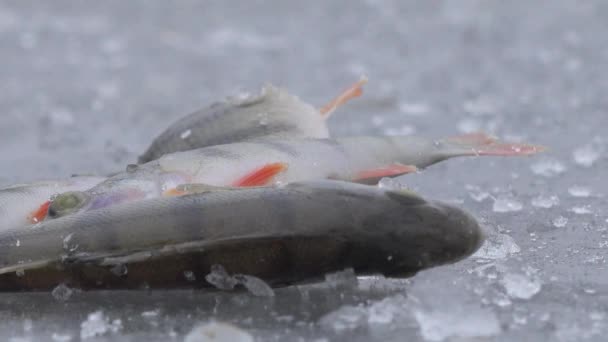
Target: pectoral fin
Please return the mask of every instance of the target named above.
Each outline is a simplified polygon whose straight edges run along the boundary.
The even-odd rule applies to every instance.
[[[247,174],[239,179],[233,183],[233,186],[238,187],[243,187],[262,186],[266,185],[277,175],[282,172],[286,171],[288,167],[288,163],[277,162],[279,163],[273,163],[267,164]]]
[[[46,201],[36,210],[30,214],[28,218],[31,223],[37,223],[42,221],[46,218],[51,201]]]
[[[384,177],[393,177],[404,174],[416,172],[418,170],[416,166],[410,165],[396,164],[392,164],[387,166],[371,169],[359,171],[352,179],[357,182],[368,183],[376,183],[380,179]]]

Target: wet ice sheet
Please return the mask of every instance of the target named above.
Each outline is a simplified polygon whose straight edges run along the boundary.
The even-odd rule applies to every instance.
[[[489,338],[500,340],[603,340],[607,333],[608,281],[607,141],[606,88],[608,39],[604,33],[608,8],[603,1],[464,1],[454,2],[397,1],[270,3],[182,2],[179,9],[170,3],[111,2],[79,4],[56,1],[31,5],[21,2],[0,4],[0,109],[0,184],[81,173],[109,173],[135,160],[154,136],[176,119],[228,94],[256,90],[265,80],[285,86],[309,102],[321,105],[339,89],[365,73],[370,79],[364,95],[333,116],[330,125],[335,134],[418,134],[437,137],[484,130],[508,139],[542,143],[551,149],[542,157],[530,159],[463,159],[437,165],[420,174],[400,178],[404,185],[428,196],[455,203],[474,213],[488,230],[488,242],[475,257],[455,265],[427,271],[406,282],[362,280],[355,286],[311,286],[276,290],[274,297],[182,291],[72,293],[0,294],[1,339],[75,341],[81,337],[83,322],[106,331],[88,340],[179,340],[193,329],[212,320],[228,322],[260,340],[279,340],[286,337],[326,340],[366,341],[370,339],[393,341]],[[333,317],[346,328],[338,329],[325,317]]]

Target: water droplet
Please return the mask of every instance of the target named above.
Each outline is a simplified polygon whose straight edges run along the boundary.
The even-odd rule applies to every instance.
[[[186,139],[191,136],[192,132],[191,129],[188,129],[186,130],[180,134],[180,138],[182,139]]]

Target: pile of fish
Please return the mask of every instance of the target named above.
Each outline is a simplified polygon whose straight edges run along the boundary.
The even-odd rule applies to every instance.
[[[136,164],[128,165],[124,171],[107,177],[77,176],[64,180],[15,185],[0,190],[0,291],[47,290],[62,284],[83,289],[209,287],[215,285],[212,274],[219,269],[232,279],[244,276],[261,279],[273,287],[320,280],[325,274],[351,268],[358,274],[382,274],[389,277],[408,277],[426,268],[458,261],[475,252],[483,241],[483,233],[474,218],[460,208],[423,198],[408,190],[376,187],[380,179],[419,171],[432,164],[457,156],[518,156],[536,154],[542,147],[516,143],[503,143],[480,132],[437,140],[406,136],[367,136],[331,138],[325,121],[331,113],[347,101],[360,95],[366,79],[361,79],[319,110],[283,90],[270,85],[265,86],[259,94],[229,98],[182,118],[157,137]]]

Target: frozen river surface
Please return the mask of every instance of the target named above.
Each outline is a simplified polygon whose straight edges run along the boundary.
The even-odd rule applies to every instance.
[[[407,280],[344,277],[327,283],[279,289],[273,297],[193,291],[79,292],[61,288],[52,293],[0,294],[0,339],[14,341],[154,341],[181,340],[196,327],[216,320],[238,327],[206,326],[208,332],[240,335],[241,340],[392,341],[518,340],[605,341],[608,331],[608,211],[607,206],[608,130],[608,3],[601,1],[365,1],[357,4],[345,1],[156,2],[136,1],[72,2],[0,2],[0,184],[69,176],[74,173],[106,174],[134,161],[155,135],[176,119],[219,98],[245,90],[257,90],[266,80],[286,87],[311,103],[322,104],[363,73],[371,78],[364,95],[331,118],[332,133],[337,136],[360,134],[416,134],[438,137],[482,130],[510,140],[521,140],[548,145],[549,151],[538,157],[513,159],[471,158],[450,161],[399,179],[425,196],[447,201],[471,211],[488,230],[489,240],[476,255],[458,264],[429,270]],[[204,332],[191,333],[189,341],[203,340]]]

